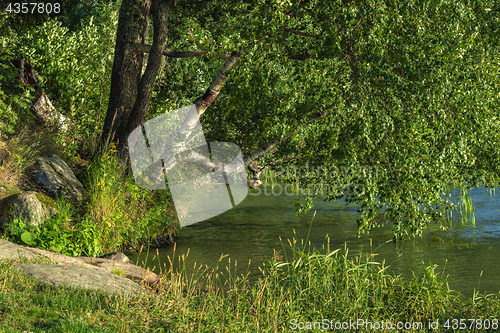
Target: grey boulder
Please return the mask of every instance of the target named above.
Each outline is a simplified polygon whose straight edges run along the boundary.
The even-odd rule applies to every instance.
[[[162,285],[168,287],[169,283],[162,280],[160,276],[148,270],[141,267],[102,258],[80,257],[70,257],[57,253],[16,244],[0,238],[0,260],[13,260],[18,268],[22,268],[25,273],[47,283],[57,286],[62,284],[89,289],[100,289],[110,293],[123,293],[137,295],[140,290],[151,295],[156,295],[154,289]]]
[[[29,223],[38,227],[41,227],[44,222],[54,216],[58,211],[57,204],[49,197],[43,194],[32,191],[28,191],[19,194],[15,194],[3,199],[4,203],[3,204],[4,207],[3,212],[0,218],[0,225],[6,226],[14,220],[19,219],[28,224]]]
[[[45,187],[51,196],[56,196],[57,194],[61,194],[70,199],[79,201],[84,199],[83,190],[83,186],[69,167],[58,155],[47,155],[35,158],[35,165],[32,172],[32,176],[35,181]]]
[[[120,252],[114,252],[112,253],[106,254],[102,256],[98,257],[101,258],[111,260],[121,263],[128,264],[134,264],[134,262],[129,259],[124,253]]]
[[[115,274],[97,269],[92,269],[75,265],[52,265],[44,264],[16,263],[15,265],[22,270],[29,276],[35,277],[41,281],[55,286],[66,285],[72,287],[77,287],[92,290],[101,290],[110,294],[119,294],[132,296],[136,296],[140,294],[144,291],[138,284],[124,277],[119,276]]]

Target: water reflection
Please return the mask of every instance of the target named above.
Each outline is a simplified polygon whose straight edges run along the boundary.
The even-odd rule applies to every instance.
[[[265,195],[263,190],[259,196],[250,195],[237,207],[211,219],[183,228],[177,240],[174,267],[178,267],[178,255],[189,254],[186,264],[187,273],[191,274],[194,263],[211,265],[217,262],[222,255],[229,254],[229,258],[223,259],[219,265],[219,271],[226,272],[230,257],[231,263],[230,269],[233,276],[247,273],[247,268],[251,269],[249,279],[254,282],[261,274],[258,268],[273,254],[273,249],[280,250],[284,258],[292,255],[287,239],[297,238],[300,245],[300,239],[305,239],[308,233],[311,244],[319,248],[325,244],[325,236],[329,236],[331,250],[346,246],[353,255],[359,251],[376,253],[375,259],[379,262],[385,261],[386,265],[390,265],[389,271],[410,279],[414,273],[421,274],[416,266],[427,266],[431,263],[439,265],[435,272],[444,272],[444,277],[448,277],[450,288],[457,290],[470,297],[474,289],[479,287],[479,292],[496,293],[500,292],[500,267],[497,256],[500,252],[500,203],[500,195],[492,196],[482,188],[472,190],[472,201],[475,205],[476,225],[461,225],[459,214],[453,213],[453,228],[448,231],[441,231],[437,225],[433,225],[424,234],[422,239],[418,238],[399,243],[387,242],[392,239],[391,225],[372,230],[369,234],[356,239],[356,220],[359,215],[355,206],[348,206],[341,200],[334,202],[315,201],[316,215],[312,221],[313,212],[294,218],[294,204],[297,197],[284,195]],[[159,249],[161,266],[169,263],[167,256],[173,256],[173,245]],[[158,260],[146,262],[149,267],[158,266]],[[458,189],[451,193],[456,198],[460,193]],[[144,262],[145,256],[144,252],[138,260]],[[130,259],[137,260],[137,254],[132,254]]]

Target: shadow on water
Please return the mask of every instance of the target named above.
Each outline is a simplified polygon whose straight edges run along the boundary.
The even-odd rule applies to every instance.
[[[243,202],[233,209],[208,220],[185,227],[179,232],[175,252],[174,270],[179,267],[179,255],[189,254],[185,262],[186,272],[191,276],[195,262],[199,265],[215,265],[222,255],[230,255],[219,262],[219,271],[227,274],[226,266],[229,266],[232,276],[246,275],[250,269],[249,281],[254,283],[261,274],[259,269],[273,254],[273,248],[291,257],[291,251],[287,240],[296,237],[298,244],[307,237],[310,228],[309,239],[314,247],[321,248],[329,235],[331,250],[347,247],[353,255],[361,250],[365,253],[376,252],[375,261],[390,265],[388,271],[409,279],[413,276],[412,270],[418,275],[421,271],[415,266],[438,264],[436,272],[444,272],[443,277],[448,279],[450,288],[461,292],[469,298],[476,287],[481,293],[500,293],[500,266],[498,262],[500,246],[500,196],[491,195],[482,188],[472,189],[472,201],[475,205],[476,221],[475,226],[462,224],[458,213],[453,213],[453,227],[447,231],[441,231],[437,225],[433,225],[425,232],[423,237],[397,243],[388,241],[392,239],[391,225],[372,230],[369,234],[356,238],[356,220],[359,215],[355,206],[346,205],[342,199],[334,202],[315,201],[315,207],[309,214],[294,217],[295,211],[294,204],[297,196],[272,193],[270,185],[257,190],[252,190]],[[150,252],[146,265],[158,272],[159,261],[164,270],[168,268],[169,258],[173,257],[174,245],[159,249],[159,259],[150,260],[157,251]],[[144,251],[139,258],[139,263],[145,262],[146,256]],[[460,190],[454,190],[451,197],[458,197]],[[129,257],[137,262],[137,252]],[[314,210],[318,211],[311,226],[311,222]]]

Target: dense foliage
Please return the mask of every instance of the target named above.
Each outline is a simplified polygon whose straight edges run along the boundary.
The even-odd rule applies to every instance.
[[[160,77],[152,110],[165,111],[160,105],[167,97],[168,108],[186,105],[202,93],[222,63],[209,57],[243,47],[244,57],[217,99],[201,119],[209,141],[232,141],[240,145],[245,153],[250,153],[268,141],[294,133],[290,140],[259,160],[261,167],[270,162],[283,181],[315,186],[302,190],[305,195],[298,205],[299,211],[308,211],[312,206],[312,199],[320,195],[328,200],[342,198],[359,205],[362,214],[358,222],[360,233],[379,225],[375,220],[376,213],[383,209],[386,217],[382,223],[392,222],[396,238],[418,235],[432,222],[444,224],[453,204],[445,195],[451,185],[469,188],[480,185],[493,186],[498,183],[500,155],[497,147],[500,142],[499,123],[498,47],[499,5],[494,2],[450,2],[431,0],[427,1],[345,1],[319,2],[255,1],[230,7],[228,3],[179,4],[170,16],[171,28],[168,48],[181,50],[202,48],[210,51],[207,57],[200,59],[168,59]],[[325,117],[309,122],[317,112],[324,112]],[[301,174],[292,171],[302,168]]]
[[[306,195],[298,204],[298,211],[308,211],[312,206],[312,199],[319,196],[328,200],[343,198],[360,206],[359,230],[364,233],[379,224],[375,220],[376,212],[384,211],[386,217],[382,223],[392,223],[396,238],[419,235],[431,221],[445,225],[446,217],[453,205],[446,195],[451,184],[467,189],[481,184],[487,187],[497,184],[500,173],[498,80],[498,34],[500,6],[494,1],[461,1],[452,3],[443,0],[387,1],[255,1],[242,2],[227,1],[207,2],[180,1],[170,12],[167,48],[173,50],[206,50],[205,56],[190,58],[166,58],[155,82],[148,118],[190,104],[205,91],[224,61],[216,57],[242,48],[244,55],[220,94],[201,119],[208,141],[227,141],[237,143],[246,155],[273,139],[293,134],[288,140],[257,161],[261,167],[270,163],[283,181],[303,185],[316,185],[322,192],[302,192]],[[109,93],[108,83],[119,4],[93,6],[92,12],[99,13],[96,26],[89,17],[79,20],[86,25],[71,32],[52,20],[19,37],[19,52],[32,59],[52,100],[68,115],[77,121],[75,131],[89,146],[100,129]]]
[[[112,64],[119,4],[100,5],[90,17],[84,20],[79,17],[73,21],[52,19],[33,27],[26,32],[18,33],[13,32],[11,36],[12,43],[11,50],[13,58],[22,57],[29,60],[35,69],[47,95],[58,111],[71,119],[76,120],[71,129],[72,141],[61,133],[60,141],[68,145],[68,153],[73,155],[78,153],[78,148],[83,148],[89,145],[93,145],[94,139],[99,133],[109,94],[109,77]],[[62,20],[71,27],[78,23],[79,28],[72,31],[63,25]],[[79,145],[75,138],[83,140]]]

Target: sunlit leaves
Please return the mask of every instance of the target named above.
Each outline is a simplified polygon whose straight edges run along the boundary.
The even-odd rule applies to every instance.
[[[86,137],[89,132],[93,135],[99,133],[104,111],[109,97],[109,79],[113,58],[118,10],[116,5],[104,5],[97,12],[100,16],[95,20],[91,17],[92,25],[83,26],[73,32],[62,26],[60,22],[52,20],[45,22],[42,26],[33,28],[18,41],[17,48],[18,55],[30,60],[36,71],[43,87],[52,102],[58,111],[74,120],[76,125],[73,131],[74,136]]]
[[[383,207],[387,207],[385,223],[393,222],[396,238],[419,233],[431,222],[439,222],[434,208],[450,209],[451,204],[440,196],[451,182],[474,186],[480,182],[494,184],[500,174],[498,149],[493,148],[500,142],[497,122],[488,120],[498,116],[498,46],[492,42],[497,20],[491,13],[499,10],[491,3],[448,2],[435,0],[389,1],[368,2],[310,1],[306,2],[254,1],[236,4],[224,1],[181,6],[179,12],[194,23],[193,34],[205,35],[211,56],[218,53],[229,53],[243,46],[244,55],[220,95],[201,119],[208,140],[236,142],[245,153],[250,153],[268,141],[291,132],[295,133],[289,141],[258,161],[263,165],[279,158],[302,157],[285,164],[299,166],[306,162],[355,169],[363,166],[377,169],[377,173],[368,177],[353,176],[348,179],[325,179],[331,186],[341,181],[363,186],[363,192],[347,191],[325,195],[327,199],[343,197],[361,207],[360,231],[367,231],[375,225],[374,216]],[[222,63],[211,58],[180,60],[168,59],[168,77],[161,95],[187,103],[202,94]],[[317,111],[332,110],[324,119],[306,123]],[[203,85],[194,68],[199,68],[206,76]],[[299,180],[301,184],[325,180],[305,178]],[[172,48],[183,45],[174,38],[170,40]]]

